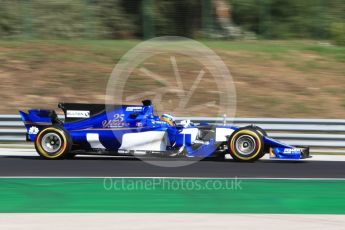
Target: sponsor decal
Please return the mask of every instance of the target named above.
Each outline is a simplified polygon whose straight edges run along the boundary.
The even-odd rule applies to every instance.
[[[90,118],[90,111],[86,111],[74,110],[67,110],[66,115],[69,118]]]
[[[32,126],[32,128],[31,126],[28,132],[28,134],[32,135],[30,134],[36,134],[40,131],[39,130],[36,126]]]
[[[125,126],[124,119],[124,114],[114,114],[114,118],[111,120],[103,120],[102,123],[103,128],[110,128],[123,127]]]
[[[292,148],[294,149],[284,149],[283,154],[297,154],[301,153],[301,150],[296,148]]]
[[[134,111],[139,112],[137,111],[142,111],[142,107],[141,106],[138,106],[134,107],[128,107],[127,106],[126,111]]]

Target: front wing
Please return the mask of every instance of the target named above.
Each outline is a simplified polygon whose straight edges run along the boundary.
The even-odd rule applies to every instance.
[[[291,146],[280,142],[274,139],[268,137],[264,137],[264,139],[265,145],[269,147],[270,159],[290,159],[294,160],[299,159],[303,159],[310,158],[309,147],[305,147]]]

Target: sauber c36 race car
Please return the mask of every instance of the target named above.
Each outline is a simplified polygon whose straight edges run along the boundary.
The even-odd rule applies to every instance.
[[[254,161],[261,158],[268,152],[271,159],[303,159],[309,157],[309,147],[295,147],[280,142],[269,137],[263,129],[253,125],[239,128],[231,125],[220,125],[203,123],[195,124],[188,120],[182,121],[177,124],[170,114],[164,114],[160,116],[155,115],[153,106],[150,100],[145,100],[142,105],[114,105],[110,106],[99,104],[87,104],[65,103],[58,104],[65,114],[64,121],[60,120],[54,110],[31,109],[27,113],[20,111],[21,116],[27,130],[27,140],[34,142],[36,150],[41,157],[48,159],[55,159],[70,158],[78,154],[102,154],[106,155],[176,157],[202,158],[215,156],[224,158],[225,154],[230,154],[235,161]]]

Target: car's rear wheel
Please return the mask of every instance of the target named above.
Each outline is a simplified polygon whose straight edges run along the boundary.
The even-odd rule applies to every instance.
[[[67,131],[65,130],[61,127],[56,127],[52,126],[54,127],[49,127],[44,129],[39,133],[38,134],[35,140],[35,146],[36,150],[40,156],[46,159],[60,159],[68,157],[71,149],[72,143],[71,139]]]
[[[228,142],[228,146],[229,152],[233,159],[240,161],[246,161],[244,162],[254,161],[259,159],[263,156],[264,152],[264,144],[263,137],[261,133],[254,129],[244,127],[246,128],[241,128],[235,131],[230,137]]]

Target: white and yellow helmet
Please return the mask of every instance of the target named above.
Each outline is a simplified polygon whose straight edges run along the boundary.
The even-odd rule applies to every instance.
[[[161,121],[164,121],[168,123],[169,125],[174,126],[176,125],[175,119],[172,115],[168,114],[162,114],[160,118]]]

